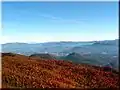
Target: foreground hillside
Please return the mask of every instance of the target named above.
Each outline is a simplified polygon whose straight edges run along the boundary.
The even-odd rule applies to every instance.
[[[75,64],[71,62],[62,61],[52,60],[44,60],[35,58],[31,58],[26,56],[15,54],[7,53],[2,53],[2,87],[5,88],[16,88],[14,87],[23,88],[56,88],[54,87],[61,88],[106,88],[110,87],[114,88],[118,88],[118,74],[115,72],[108,70],[107,72],[107,69],[98,67],[81,64]]]

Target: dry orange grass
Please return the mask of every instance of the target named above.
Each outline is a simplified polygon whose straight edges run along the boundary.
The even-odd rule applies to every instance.
[[[26,56],[20,55],[8,55],[2,54],[2,87],[5,88],[27,88],[110,88],[108,87],[114,88],[118,88],[119,86],[118,82],[118,77],[119,75],[110,71],[105,71],[102,69],[98,67],[97,68],[89,65],[77,64],[75,64],[71,62],[62,61],[52,60],[41,60],[34,58],[30,58]]]

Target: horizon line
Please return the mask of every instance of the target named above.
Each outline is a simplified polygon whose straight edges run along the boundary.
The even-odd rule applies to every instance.
[[[68,40],[64,41],[51,41],[39,42],[33,42],[35,41],[31,42],[10,42],[0,43],[3,44],[16,43],[20,43],[31,44],[44,43],[48,43],[61,42],[90,42],[103,41],[114,40],[118,40],[120,38],[116,39],[111,39],[99,40],[95,40],[83,41],[66,41]]]

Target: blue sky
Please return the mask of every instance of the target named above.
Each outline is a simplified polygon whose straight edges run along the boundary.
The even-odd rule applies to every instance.
[[[87,41],[102,40],[106,40],[117,39],[118,37],[118,3],[114,2],[5,2],[3,3],[2,4],[2,24],[3,28],[2,33],[2,42],[0,43],[15,42],[39,42],[58,41]]]

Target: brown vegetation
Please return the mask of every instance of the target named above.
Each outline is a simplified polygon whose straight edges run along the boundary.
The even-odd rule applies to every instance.
[[[26,57],[28,56],[18,55],[2,54],[2,87],[5,88],[5,87],[10,88],[117,88],[119,87],[118,80],[118,74],[111,71],[104,71],[104,69],[99,68],[99,67],[81,64],[75,64],[71,62],[62,61],[54,60],[42,60]]]

